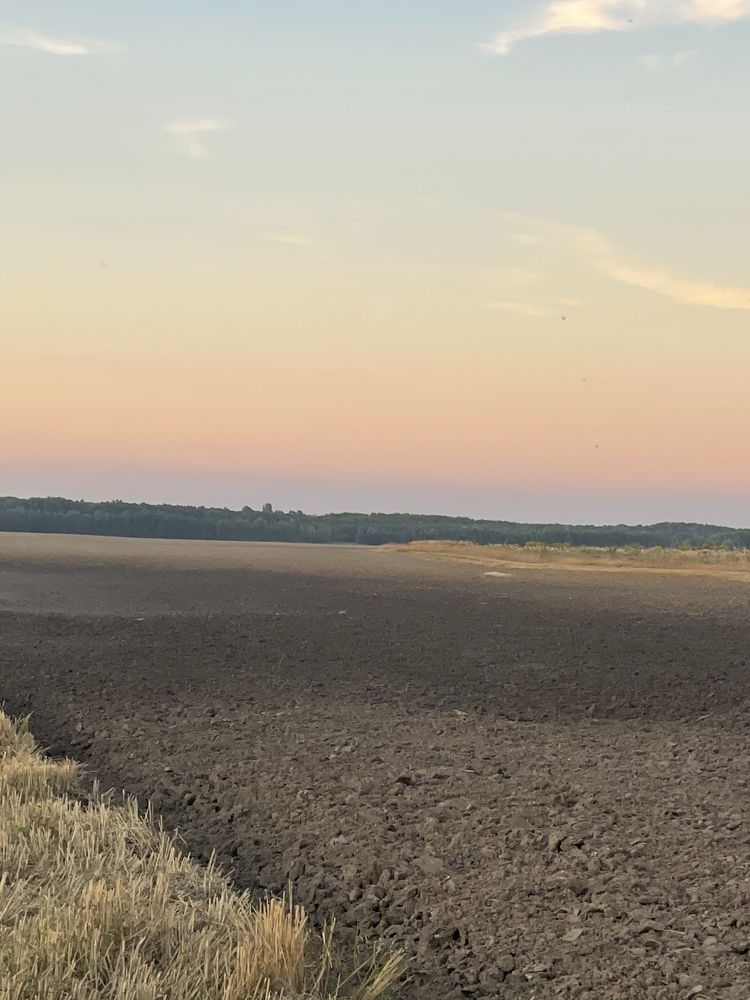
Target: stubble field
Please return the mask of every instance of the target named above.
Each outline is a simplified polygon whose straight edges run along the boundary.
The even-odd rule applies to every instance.
[[[413,958],[404,997],[588,998],[592,1000],[690,997],[748,1000],[750,978],[750,586],[713,575],[514,568],[495,576],[481,565],[414,553],[362,548],[0,535],[0,699],[13,714],[32,712],[35,735],[54,752],[71,754],[107,783],[149,800],[197,856],[207,858],[214,847],[242,887],[280,892],[292,880],[295,896],[319,922],[332,917],[353,937],[356,928],[394,941]]]

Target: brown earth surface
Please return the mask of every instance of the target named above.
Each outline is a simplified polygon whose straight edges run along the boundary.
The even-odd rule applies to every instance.
[[[521,1000],[568,997],[608,1000],[698,997],[749,1000],[750,974],[750,586],[710,576],[512,570],[509,576],[487,576],[480,566],[369,548],[105,539],[0,534],[0,699],[13,714],[33,713],[33,731],[55,753],[72,754],[105,782],[149,800],[200,858],[215,848],[242,886],[280,891],[289,879],[316,921],[334,917],[351,935],[357,927],[397,942],[414,958],[402,996],[431,1000],[467,996]]]

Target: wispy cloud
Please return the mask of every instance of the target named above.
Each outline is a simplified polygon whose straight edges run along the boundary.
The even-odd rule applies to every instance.
[[[483,303],[487,308],[509,312],[529,318],[543,318],[550,314],[548,310],[540,306],[525,302],[512,300],[494,300]]]
[[[482,303],[485,308],[502,311],[529,318],[540,318],[551,314],[545,303],[540,302],[537,287],[539,277],[536,271],[515,265],[505,265],[493,269],[491,276],[494,287],[493,297]]]
[[[626,285],[648,291],[685,305],[710,307],[716,309],[750,311],[750,288],[736,287],[674,274],[664,269],[650,267],[630,259],[611,245],[596,232],[589,232],[579,239],[582,247],[590,253],[593,261],[600,270],[611,278]]]
[[[517,266],[502,266],[495,271],[495,278],[501,282],[504,286],[523,287],[527,287],[535,284],[538,280],[538,273],[528,268]]]
[[[683,305],[706,307],[717,309],[750,311],[750,287],[739,287],[701,278],[677,274],[668,268],[644,263],[617,247],[596,230],[532,219],[521,220],[518,216],[510,215],[506,218],[516,234],[527,232],[536,246],[553,252],[555,256],[574,254],[585,265],[622,284],[656,294]],[[576,299],[568,299],[572,306]],[[558,299],[560,304],[566,304],[564,300]]]
[[[295,232],[278,232],[266,234],[264,238],[267,242],[296,247],[309,247],[318,245],[318,241],[307,235]]]
[[[527,247],[532,247],[537,245],[542,241],[542,237],[535,233],[519,232],[512,232],[507,235],[507,239],[511,242]]]
[[[0,26],[0,44],[24,48],[55,55],[70,56],[76,56],[117,52],[121,49],[117,44],[97,39],[73,37],[55,37],[41,34],[27,27],[12,27]]]
[[[167,124],[164,130],[178,138],[181,151],[192,158],[204,158],[209,153],[204,139],[205,134],[223,131],[229,128],[231,123],[224,119],[203,118],[180,120]]]
[[[681,68],[685,63],[694,58],[698,54],[697,50],[686,50],[669,54],[645,54],[637,58],[638,62],[647,70],[652,73],[657,73],[666,70]]]
[[[750,0],[553,0],[537,8],[531,17],[504,31],[491,42],[481,46],[497,54],[504,55],[511,51],[515,45],[526,40],[555,35],[581,35],[605,32],[627,32],[663,24],[721,25],[750,18]]]

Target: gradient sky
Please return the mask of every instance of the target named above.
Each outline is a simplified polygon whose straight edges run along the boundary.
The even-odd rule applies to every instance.
[[[750,131],[750,0],[559,0],[549,3],[470,0],[160,1],[0,0],[0,349],[0,493],[299,508],[429,511],[532,520],[631,522],[679,519],[750,525]]]

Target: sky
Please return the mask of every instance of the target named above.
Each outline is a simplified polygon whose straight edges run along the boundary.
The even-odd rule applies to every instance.
[[[118,4],[87,0],[0,0],[0,493],[302,509],[437,512],[506,519],[606,523],[685,520],[750,526],[750,272],[750,131],[750,0],[380,0],[257,0],[133,0]]]

